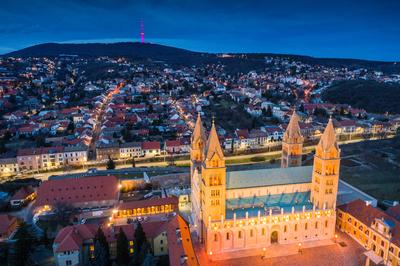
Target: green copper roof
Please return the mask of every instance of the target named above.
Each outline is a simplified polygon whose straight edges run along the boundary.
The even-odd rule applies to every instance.
[[[312,176],[312,166],[302,166],[300,167],[279,168],[267,169],[259,169],[253,170],[237,171],[227,172],[226,185],[226,189],[235,189],[246,188],[261,187],[281,185],[291,184],[310,183]]]

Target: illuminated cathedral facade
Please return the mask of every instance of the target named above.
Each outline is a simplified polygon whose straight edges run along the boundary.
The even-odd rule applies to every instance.
[[[332,121],[329,121],[316,148],[313,166],[301,166],[302,147],[304,139],[299,128],[297,115],[294,111],[284,136],[282,148],[282,167],[273,169],[262,169],[238,171],[227,171],[224,154],[220,144],[214,122],[208,135],[203,127],[199,114],[191,140],[191,178],[192,226],[210,258],[222,253],[257,250],[266,250],[272,245],[296,244],[313,241],[332,239],[335,233],[336,207],[336,197],[338,189],[340,158],[340,150],[337,143]]]

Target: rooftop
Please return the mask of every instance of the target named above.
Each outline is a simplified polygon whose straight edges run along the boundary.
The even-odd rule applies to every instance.
[[[257,187],[261,187],[281,185],[289,184],[310,183],[312,175],[312,166],[302,166],[300,167],[283,168],[263,169],[237,171],[227,172],[226,183],[227,189],[235,189]]]

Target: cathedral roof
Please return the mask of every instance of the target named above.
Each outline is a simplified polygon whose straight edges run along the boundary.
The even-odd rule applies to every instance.
[[[192,142],[197,141],[200,139],[204,140],[204,141],[206,140],[206,136],[205,131],[203,127],[201,117],[199,112],[198,115],[195,126],[192,136]]]
[[[215,154],[217,154],[221,160],[224,156],[219,140],[216,130],[214,122],[212,124],[212,128],[211,128],[209,137],[207,142],[205,151],[206,157],[206,159],[210,160],[214,155]]]
[[[290,119],[290,121],[288,125],[284,134],[283,140],[286,142],[301,142],[303,141],[303,137],[299,126],[299,118],[295,111],[293,111],[293,113]]]
[[[330,150],[333,146],[336,150],[339,150],[338,145],[336,139],[336,134],[333,125],[332,119],[329,119],[329,121],[326,127],[322,136],[321,137],[317,147],[322,149],[322,151],[326,152]]]
[[[261,187],[292,184],[311,183],[312,172],[313,166],[302,166],[300,167],[280,168],[264,169],[260,169],[239,171],[235,171],[227,172],[226,179],[226,188],[229,189],[250,188],[255,187]]]

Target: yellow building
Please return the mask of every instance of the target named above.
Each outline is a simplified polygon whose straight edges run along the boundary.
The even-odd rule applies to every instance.
[[[207,253],[211,258],[221,253],[234,252],[246,250],[262,250],[276,244],[297,244],[307,241],[316,241],[334,238],[336,214],[336,195],[337,191],[340,150],[338,149],[331,119],[318,145],[313,166],[305,166],[271,169],[263,169],[239,171],[227,171],[225,165],[225,158],[219,142],[214,121],[207,140],[202,127],[201,118],[198,117],[192,138],[191,169],[192,195],[191,193],[192,209],[191,226],[197,234],[199,240],[203,242]],[[288,130],[298,127],[295,113]],[[301,145],[302,139],[301,135],[297,135],[296,145]],[[287,147],[290,148],[291,143],[287,137]],[[293,166],[292,162],[284,166]],[[287,136],[294,136],[289,131]]]
[[[362,200],[357,200],[338,207],[337,216],[337,226],[341,231],[345,232],[358,242],[361,245],[369,251],[365,253],[368,260],[372,260],[376,264],[383,263],[387,265],[395,266],[400,265],[400,222],[380,209],[374,207]]]

